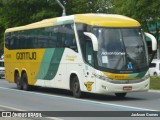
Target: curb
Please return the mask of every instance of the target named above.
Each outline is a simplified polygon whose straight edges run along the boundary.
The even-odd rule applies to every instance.
[[[158,90],[150,89],[149,92],[153,92],[160,93],[160,90]]]

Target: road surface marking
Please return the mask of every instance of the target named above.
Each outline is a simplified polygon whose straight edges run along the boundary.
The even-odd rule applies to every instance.
[[[13,89],[0,87],[0,89],[9,90],[11,92],[15,92],[24,93],[32,95],[34,94],[42,96],[49,97],[54,98],[52,97],[62,100],[62,99],[64,100],[68,100],[81,103],[84,104],[90,104],[103,107],[118,109],[123,110],[127,111],[125,110],[134,111],[160,111],[158,110],[149,109],[143,108],[135,107],[123,105],[108,103],[101,102],[97,101],[88,100],[73,98],[67,97],[56,95],[52,95],[43,93],[39,93],[28,91],[17,90]]]
[[[17,111],[24,111],[26,110],[19,109],[12,107],[8,106],[0,105],[0,108],[4,108]]]

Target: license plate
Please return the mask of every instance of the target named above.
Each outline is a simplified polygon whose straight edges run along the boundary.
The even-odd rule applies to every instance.
[[[123,90],[132,90],[132,86],[125,86],[124,85]]]

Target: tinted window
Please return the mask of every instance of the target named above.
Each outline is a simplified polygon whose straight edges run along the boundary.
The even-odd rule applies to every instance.
[[[85,61],[92,66],[94,66],[95,59],[94,58],[94,54],[93,47],[92,43],[91,38],[88,37],[84,35],[84,32],[88,31],[92,31],[91,30],[90,26],[88,26],[84,24],[77,24],[76,28],[77,26],[77,28],[79,39],[81,47],[82,54]]]
[[[5,47],[8,48],[9,48],[9,42],[11,37],[10,33],[6,33],[5,36]]]
[[[86,45],[85,43],[86,47],[85,45],[86,55],[86,57],[85,58],[87,62],[88,63],[93,66],[94,66],[94,61],[93,54],[94,56],[93,49],[93,48],[91,40],[86,40]],[[90,38],[89,37],[89,39],[90,39]]]
[[[59,35],[60,37],[59,38],[61,42],[60,44],[65,47],[70,48],[75,51],[77,51],[77,46],[74,32],[73,27],[73,25],[71,24],[66,24],[68,25],[64,25],[59,28]]]
[[[58,27],[49,27],[47,28],[42,28],[30,30],[19,31],[10,33],[6,33],[5,38],[5,44],[6,48],[13,49],[23,49],[40,48],[49,48],[56,47],[57,42],[58,38],[57,40],[58,31]]]
[[[150,68],[152,68],[156,67],[156,63],[151,63]]]
[[[4,67],[4,62],[1,61],[0,63],[0,67]]]
[[[10,33],[6,33],[5,36],[5,44],[6,48],[11,49],[24,49],[41,48],[48,48],[63,47],[67,47],[72,49],[76,51],[77,51],[77,47],[75,37],[73,28],[71,24],[67,24],[69,25],[60,26],[50,27],[34,29],[30,30],[18,31]]]

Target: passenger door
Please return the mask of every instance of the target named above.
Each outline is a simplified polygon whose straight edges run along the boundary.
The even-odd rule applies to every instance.
[[[92,42],[91,40],[87,40],[86,38],[85,45],[85,59],[86,63],[85,66],[86,82],[84,83],[86,87],[86,89],[89,93],[89,91],[93,91],[95,90],[95,86],[96,82],[94,77],[93,75],[95,71],[94,64],[95,60],[94,58],[94,54]]]

